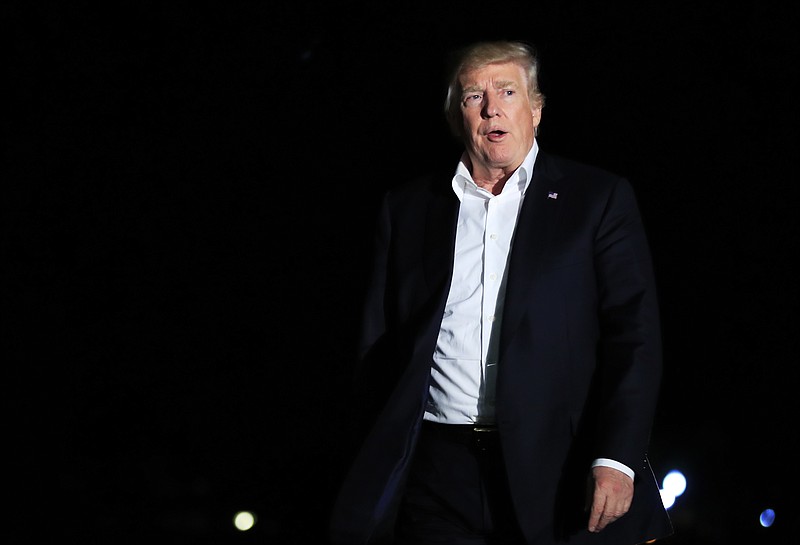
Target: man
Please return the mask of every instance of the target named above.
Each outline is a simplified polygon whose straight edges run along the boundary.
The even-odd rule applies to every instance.
[[[536,137],[544,103],[537,81],[537,59],[529,46],[514,42],[488,42],[466,47],[454,64],[446,101],[447,120],[466,148],[453,173],[434,175],[387,192],[380,214],[372,279],[368,288],[362,339],[359,406],[366,410],[371,395],[381,408],[340,492],[330,520],[333,543],[466,544],[639,543],[672,533],[646,453],[661,376],[660,325],[649,251],[633,192],[627,181],[603,171],[541,152]]]

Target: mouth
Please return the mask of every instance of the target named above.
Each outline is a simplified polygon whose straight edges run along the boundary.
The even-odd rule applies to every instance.
[[[507,133],[507,132],[499,129],[495,129],[490,131],[486,133],[486,137],[491,141],[499,141],[503,139]]]

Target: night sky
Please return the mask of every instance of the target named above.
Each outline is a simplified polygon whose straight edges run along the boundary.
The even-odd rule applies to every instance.
[[[303,2],[54,2],[5,8],[12,40],[2,205],[2,339],[7,436],[11,543],[193,544],[322,543],[329,505],[354,448],[353,420],[360,406],[347,389],[376,205],[383,189],[459,156],[441,115],[443,58],[449,49],[479,39],[523,39],[536,45],[541,57],[541,87],[547,98],[539,138],[540,148],[622,174],[634,185],[651,242],[663,312],[665,374],[650,456],[658,477],[677,467],[688,477],[688,488],[670,511],[677,531],[671,543],[786,543],[797,517],[798,434],[794,416],[798,359],[797,221],[797,18],[761,3],[689,2],[611,10],[590,2],[496,3],[467,1],[427,3]],[[241,508],[255,511],[259,521],[249,533],[236,533],[230,519]],[[771,529],[758,526],[758,514],[769,506],[778,515]]]

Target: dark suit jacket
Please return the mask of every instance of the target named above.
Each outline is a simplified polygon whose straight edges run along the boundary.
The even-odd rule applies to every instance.
[[[632,188],[623,178],[540,151],[518,220],[506,274],[507,288],[500,340],[496,401],[496,413],[515,509],[522,529],[532,545],[562,542],[633,544],[671,534],[671,527],[646,455],[661,377],[660,330],[656,291],[647,241]],[[431,363],[452,272],[458,202],[450,185],[453,169],[387,192],[379,218],[373,273],[367,292],[361,355],[359,407],[373,401],[377,415],[339,495],[330,520],[333,543],[374,543],[390,527],[395,507],[414,448],[426,402]],[[612,458],[636,470],[634,502],[629,512],[598,535],[587,533],[586,480],[593,458]]]

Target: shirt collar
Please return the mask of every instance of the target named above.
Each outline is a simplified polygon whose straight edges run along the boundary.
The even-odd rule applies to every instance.
[[[518,193],[524,196],[532,178],[535,161],[539,150],[537,142],[535,138],[532,146],[522,163],[511,176],[504,186],[501,192],[498,196],[511,193]],[[452,182],[453,190],[461,202],[467,190],[474,194],[488,193],[478,187],[474,181],[467,166],[468,162],[466,150],[462,155],[458,163]]]

